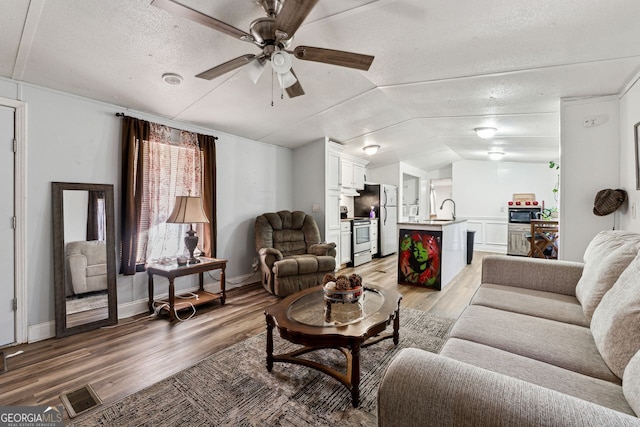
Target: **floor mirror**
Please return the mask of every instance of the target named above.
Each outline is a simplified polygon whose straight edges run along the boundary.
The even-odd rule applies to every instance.
[[[113,185],[52,182],[54,280],[56,337],[61,337],[117,323],[114,205]]]

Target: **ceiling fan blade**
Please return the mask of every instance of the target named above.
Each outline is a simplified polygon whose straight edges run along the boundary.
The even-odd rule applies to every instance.
[[[373,56],[322,48],[303,46],[299,46],[294,49],[295,57],[302,60],[306,60],[324,63],[367,71],[368,71],[375,56]]]
[[[285,32],[288,36],[287,38],[291,38],[311,11],[318,1],[319,0],[286,0],[281,10],[276,18],[276,28],[281,31]]]
[[[226,23],[209,16],[180,3],[174,0],[153,0],[151,4],[154,6],[166,11],[175,16],[183,17],[192,21],[206,26],[235,38],[245,41],[253,42],[254,38],[249,34],[241,30]]]
[[[231,60],[212,68],[197,75],[196,77],[208,80],[211,80],[236,69],[250,62],[256,58],[256,55],[251,54],[247,54]]]
[[[297,77],[292,68],[292,70],[289,71],[295,76],[297,81],[291,86],[285,89],[288,95],[290,99],[298,96],[304,95],[305,93],[301,85],[298,77]]]

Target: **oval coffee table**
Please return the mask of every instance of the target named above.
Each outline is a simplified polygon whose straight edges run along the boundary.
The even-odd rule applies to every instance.
[[[271,373],[274,362],[293,363],[310,367],[326,374],[340,381],[352,393],[352,403],[355,408],[359,405],[360,361],[360,349],[391,337],[397,346],[399,338],[399,307],[402,295],[395,291],[366,287],[361,302],[355,303],[325,303],[323,296],[322,286],[316,286],[289,296],[265,310],[267,329],[267,370]],[[346,372],[343,373],[331,367],[298,356],[317,350],[332,348],[340,350],[346,356]],[[276,326],[281,337],[292,343],[304,346],[292,352],[273,355],[273,330]],[[383,333],[393,321],[393,333]]]

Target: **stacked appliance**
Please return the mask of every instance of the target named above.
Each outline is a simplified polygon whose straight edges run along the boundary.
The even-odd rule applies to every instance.
[[[380,256],[384,256],[396,253],[398,244],[397,237],[397,186],[388,184],[365,184],[365,189],[359,191],[360,195],[354,198],[354,217],[370,217],[372,206],[377,218],[379,218],[378,225],[378,247]]]
[[[513,194],[513,200],[508,202],[508,238],[507,255],[523,256],[527,256],[530,250],[531,220],[539,218],[542,208],[539,202],[535,200],[535,195],[531,193]]]

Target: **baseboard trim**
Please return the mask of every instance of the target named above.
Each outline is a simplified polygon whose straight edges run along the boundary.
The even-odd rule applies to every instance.
[[[55,337],[55,321],[48,321],[46,322],[34,325],[28,327],[28,343],[32,343]],[[118,319],[124,319],[148,312],[148,299],[141,299],[135,301],[123,303],[118,305]],[[228,290],[256,283],[259,281],[249,281],[257,274],[255,273],[234,278],[232,282],[227,279],[225,289]],[[219,281],[214,283],[207,284],[203,287],[210,292],[220,292]],[[164,299],[168,298],[168,292],[164,294],[156,295],[155,299]],[[189,289],[180,290],[181,293],[186,292],[193,292],[197,290],[197,286]],[[237,279],[240,281],[234,283]]]
[[[55,321],[50,321],[34,325],[28,327],[28,343],[32,343],[50,338],[55,337]]]

